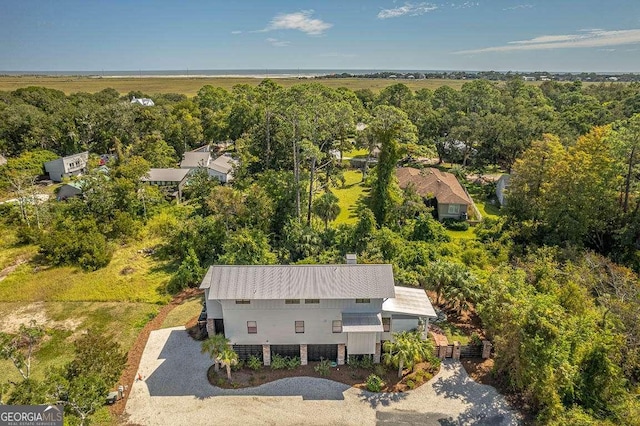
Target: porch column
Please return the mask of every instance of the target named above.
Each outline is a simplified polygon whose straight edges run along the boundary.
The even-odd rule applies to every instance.
[[[375,348],[375,352],[373,358],[373,362],[377,364],[381,362],[381,342],[377,342]]]
[[[492,345],[490,341],[486,340],[483,341],[482,352],[482,357],[483,359],[487,359],[490,358],[491,354]]]
[[[460,342],[456,341],[453,342],[453,347],[452,356],[453,360],[460,360],[461,351],[461,347]]]
[[[215,330],[214,319],[210,318],[208,318],[206,324],[206,329],[209,336],[211,337],[215,335]]]
[[[449,345],[440,345],[438,348],[438,357],[443,360],[446,358],[446,354],[448,346]]]
[[[308,364],[307,345],[308,344],[301,344],[300,347],[300,355],[301,365],[306,365]]]
[[[346,344],[338,344],[337,363],[339,365],[344,365],[345,363]]]
[[[264,366],[270,366],[271,358],[270,345],[268,344],[263,344],[262,347],[263,356],[263,360]]]

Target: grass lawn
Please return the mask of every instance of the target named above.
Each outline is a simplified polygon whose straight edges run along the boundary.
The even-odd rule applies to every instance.
[[[447,236],[448,235],[453,239],[451,240],[460,239],[475,239],[476,237],[473,227],[469,227],[467,230],[463,231],[458,231],[446,229]]]
[[[446,321],[441,322],[436,324],[436,325],[441,328],[444,332],[450,344],[454,341],[458,341],[461,345],[465,345],[469,343],[470,337],[464,334],[463,330],[450,323]]]
[[[167,328],[179,326],[183,326],[189,322],[190,320],[199,315],[202,309],[202,296],[196,296],[186,300],[180,305],[171,310],[163,322],[161,328]]]
[[[357,170],[348,170],[344,172],[345,182],[345,186],[333,188],[332,191],[339,199],[339,205],[341,210],[339,215],[334,223],[339,224],[343,223],[348,224],[352,224],[357,222],[356,210],[358,201],[368,193],[369,189],[364,187],[362,184],[362,173]]]

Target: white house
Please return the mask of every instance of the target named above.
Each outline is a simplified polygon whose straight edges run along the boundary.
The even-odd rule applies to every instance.
[[[348,355],[373,355],[375,362],[380,362],[382,341],[391,340],[394,332],[417,329],[421,318],[427,330],[429,318],[436,318],[434,310],[424,290],[395,286],[391,264],[356,264],[353,257],[350,264],[318,265],[271,265],[245,266],[215,265],[210,267],[200,287],[205,291],[207,318],[207,329],[210,335],[221,333],[227,337],[241,358],[253,355],[262,356],[265,365],[269,365],[272,355],[300,356],[302,364],[323,358],[334,360],[343,365]]]
[[[131,101],[132,104],[138,104],[144,106],[155,106],[155,104],[153,100],[148,98],[137,98],[134,96]]]
[[[506,202],[504,191],[509,186],[510,176],[509,174],[503,174],[498,180],[496,184],[496,195],[501,206],[505,206]]]
[[[175,197],[180,201],[182,197],[182,191],[190,171],[189,169],[161,168],[151,168],[140,180],[151,185],[159,186],[169,194]]]
[[[230,156],[226,154],[221,155],[214,160],[211,156],[211,152],[199,149],[183,153],[183,158],[179,166],[184,169],[191,169],[204,168],[208,171],[209,176],[217,178],[222,183],[230,183],[233,179],[233,168],[237,165],[237,161]]]
[[[88,150],[84,152],[60,158],[44,163],[45,170],[49,175],[51,180],[57,182],[61,182],[63,178],[81,174],[86,172],[87,164],[89,155]]]

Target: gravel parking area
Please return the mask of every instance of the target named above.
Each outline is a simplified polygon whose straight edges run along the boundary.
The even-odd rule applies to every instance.
[[[200,345],[189,337],[183,327],[152,331],[143,354],[138,371],[144,380],[134,382],[124,411],[130,424],[149,425],[206,425],[214,423],[232,425],[301,425],[407,425],[411,424],[430,425],[511,425],[519,423],[518,416],[494,388],[479,384],[470,379],[460,363],[445,362],[440,371],[430,382],[410,392],[393,394],[374,394],[339,383],[315,377],[300,377],[278,380],[255,388],[237,389],[221,389],[211,386],[206,378],[206,372],[211,363],[209,357],[200,353]]]

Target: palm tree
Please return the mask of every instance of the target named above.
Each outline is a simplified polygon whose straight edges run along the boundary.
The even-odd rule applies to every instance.
[[[217,356],[216,361],[226,368],[227,376],[228,380],[231,381],[231,366],[238,364],[238,355],[230,346],[226,346],[224,350]]]
[[[398,366],[398,377],[401,378],[404,367],[411,367],[416,363],[426,360],[429,356],[430,346],[429,342],[423,340],[418,333],[414,332],[393,333],[393,340],[384,342],[384,362],[391,365]]]
[[[215,371],[218,371],[219,367],[218,357],[223,353],[226,348],[229,348],[229,339],[225,338],[224,334],[216,334],[203,341],[201,345],[201,353],[207,353],[211,358],[214,362],[214,367]]]
[[[331,192],[327,191],[319,197],[314,200],[313,205],[313,212],[322,219],[325,225],[325,231],[328,227],[328,222],[336,219],[340,213],[341,210],[338,204],[339,199]]]

